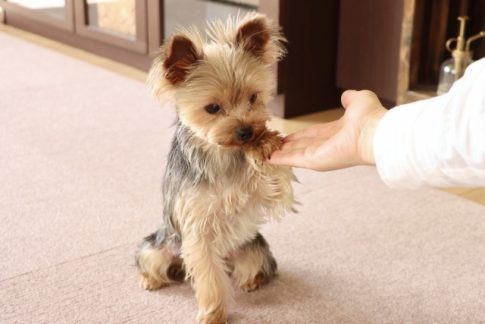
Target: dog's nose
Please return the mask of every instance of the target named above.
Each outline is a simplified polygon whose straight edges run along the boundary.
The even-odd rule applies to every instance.
[[[237,139],[243,142],[244,143],[248,142],[251,138],[253,134],[253,130],[252,127],[246,126],[242,126],[244,127],[237,128],[235,132],[236,134]]]

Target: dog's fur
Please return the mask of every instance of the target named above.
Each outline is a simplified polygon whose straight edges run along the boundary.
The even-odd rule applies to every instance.
[[[270,117],[266,108],[275,82],[270,66],[281,58],[284,53],[282,45],[283,38],[277,27],[261,14],[253,13],[240,18],[231,18],[225,23],[218,21],[208,24],[209,43],[204,43],[196,29],[183,30],[171,37],[164,45],[150,72],[148,82],[156,96],[162,100],[173,100],[177,108],[177,123],[163,183],[164,208],[162,227],[157,231],[144,239],[136,254],[136,263],[139,269],[141,285],[146,289],[157,289],[165,285],[190,279],[196,292],[199,308],[198,320],[203,323],[222,323],[226,321],[227,306],[232,297],[231,279],[244,290],[250,291],[269,281],[276,274],[277,266],[266,241],[258,231],[259,226],[270,218],[278,217],[291,210],[294,203],[291,181],[295,178],[290,168],[269,165],[263,161],[283,143],[277,132],[268,130],[266,124]]]

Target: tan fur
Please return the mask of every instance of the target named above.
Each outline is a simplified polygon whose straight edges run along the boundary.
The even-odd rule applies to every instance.
[[[254,248],[244,248],[235,253],[231,259],[233,266],[232,277],[236,285],[242,289],[249,292],[258,288],[263,284],[270,280],[272,273],[271,265],[269,264],[265,254],[261,250]]]
[[[231,273],[236,285],[247,291],[253,290],[271,279],[276,270],[276,265],[266,242],[264,247],[248,243],[255,237],[261,224],[291,211],[294,201],[291,183],[295,178],[290,168],[268,165],[263,161],[282,145],[281,135],[266,128],[266,123],[271,117],[266,107],[274,87],[274,76],[269,67],[285,54],[281,43],[284,39],[277,27],[261,14],[253,13],[243,17],[209,24],[209,42],[204,43],[199,33],[194,30],[182,30],[167,41],[150,72],[148,82],[154,94],[162,101],[171,100],[176,104],[179,123],[195,134],[189,138],[183,153],[193,171],[204,175],[204,180],[196,185],[189,185],[182,181],[183,190],[174,197],[172,192],[166,192],[165,200],[174,200],[173,217],[170,224],[181,238],[181,250],[170,254],[168,248],[147,246],[138,259],[142,284],[147,289],[155,289],[170,282],[166,274],[170,265],[177,261],[178,253],[185,266],[186,276],[191,282],[195,290],[199,308],[198,318],[201,323],[223,323],[226,319],[228,306],[233,298],[232,283],[228,274]],[[250,126],[253,131],[250,140],[244,141],[236,136],[238,128]],[[214,104],[222,108],[216,114],[208,113],[204,107]],[[199,159],[200,154],[204,155],[204,160]]]
[[[137,256],[140,267],[139,278],[140,284],[144,289],[151,290],[157,289],[174,282],[167,277],[167,271],[170,265],[175,262],[181,263],[181,260],[175,256],[170,252],[168,246],[162,249],[141,250],[138,256]]]

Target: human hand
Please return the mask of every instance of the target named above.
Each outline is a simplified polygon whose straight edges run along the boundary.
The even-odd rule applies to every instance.
[[[349,90],[343,93],[341,99],[342,104],[345,109],[345,114],[338,120],[328,123],[318,124],[285,137],[281,150],[275,151],[267,162],[271,164],[299,167],[321,171],[326,171],[364,164],[375,164],[373,152],[373,140],[375,131],[379,122],[387,111],[373,92],[366,90],[359,91]]]

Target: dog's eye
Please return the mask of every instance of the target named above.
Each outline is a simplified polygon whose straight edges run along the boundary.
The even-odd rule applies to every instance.
[[[221,107],[217,104],[210,104],[206,106],[205,105],[205,110],[210,114],[215,114],[221,110]]]
[[[249,99],[250,103],[250,104],[254,104],[257,98],[257,94],[255,93],[251,95]]]

